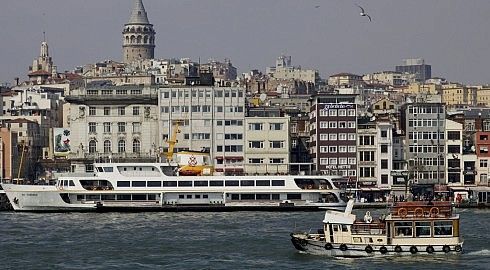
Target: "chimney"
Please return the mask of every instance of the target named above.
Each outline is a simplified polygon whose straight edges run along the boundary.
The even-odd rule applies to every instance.
[[[19,87],[19,79],[20,78],[16,77],[14,79],[17,87],[18,85]]]

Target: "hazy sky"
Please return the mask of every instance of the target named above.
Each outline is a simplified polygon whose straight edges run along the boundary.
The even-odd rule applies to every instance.
[[[143,0],[150,20],[157,32],[155,54],[157,58],[176,58],[189,57],[195,61],[213,58],[219,60],[229,57],[241,73],[255,68],[264,71],[267,66],[273,66],[277,57],[282,54],[292,55],[293,64],[308,68],[318,69],[322,78],[338,72],[349,72],[361,74],[385,70],[394,70],[394,66],[401,63],[402,58],[423,57],[432,67],[433,76],[441,76],[449,80],[473,84],[490,82],[490,0],[317,0]],[[77,66],[107,59],[122,60],[122,28],[129,18],[133,0],[2,0],[0,7],[0,82],[12,82],[15,76],[26,80],[28,67],[39,54],[42,32],[46,31],[52,57],[59,71],[70,70]],[[366,17],[359,16],[359,10],[356,4],[362,5],[374,20],[370,24]]]

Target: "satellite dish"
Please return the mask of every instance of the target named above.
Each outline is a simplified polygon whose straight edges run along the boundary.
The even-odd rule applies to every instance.
[[[268,96],[264,93],[262,93],[259,97],[259,98],[261,101],[265,101],[267,97]]]

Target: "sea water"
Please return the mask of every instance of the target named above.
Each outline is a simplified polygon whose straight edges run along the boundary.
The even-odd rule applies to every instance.
[[[323,212],[232,212],[200,213],[192,212],[170,213],[36,213],[0,212],[0,269],[384,269],[490,269],[490,210],[468,209],[459,209],[455,210],[461,215],[461,231],[464,238],[464,253],[455,255],[378,256],[373,258],[353,259],[341,259],[303,254],[294,249],[290,241],[290,232],[298,230],[315,231],[322,226]],[[381,214],[382,210],[371,210],[374,216]],[[355,210],[356,214],[363,215],[365,210]]]

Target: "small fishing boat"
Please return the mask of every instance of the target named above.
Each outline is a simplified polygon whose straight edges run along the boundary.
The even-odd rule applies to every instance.
[[[459,215],[454,213],[451,202],[429,201],[398,202],[393,205],[388,215],[373,219],[369,210],[361,220],[351,213],[354,201],[350,199],[344,212],[327,210],[323,222],[323,227],[315,233],[303,232],[291,232],[291,241],[296,249],[305,253],[338,257],[364,257],[377,255],[408,254],[433,254],[458,253],[462,252],[463,240],[460,234],[460,222]]]

